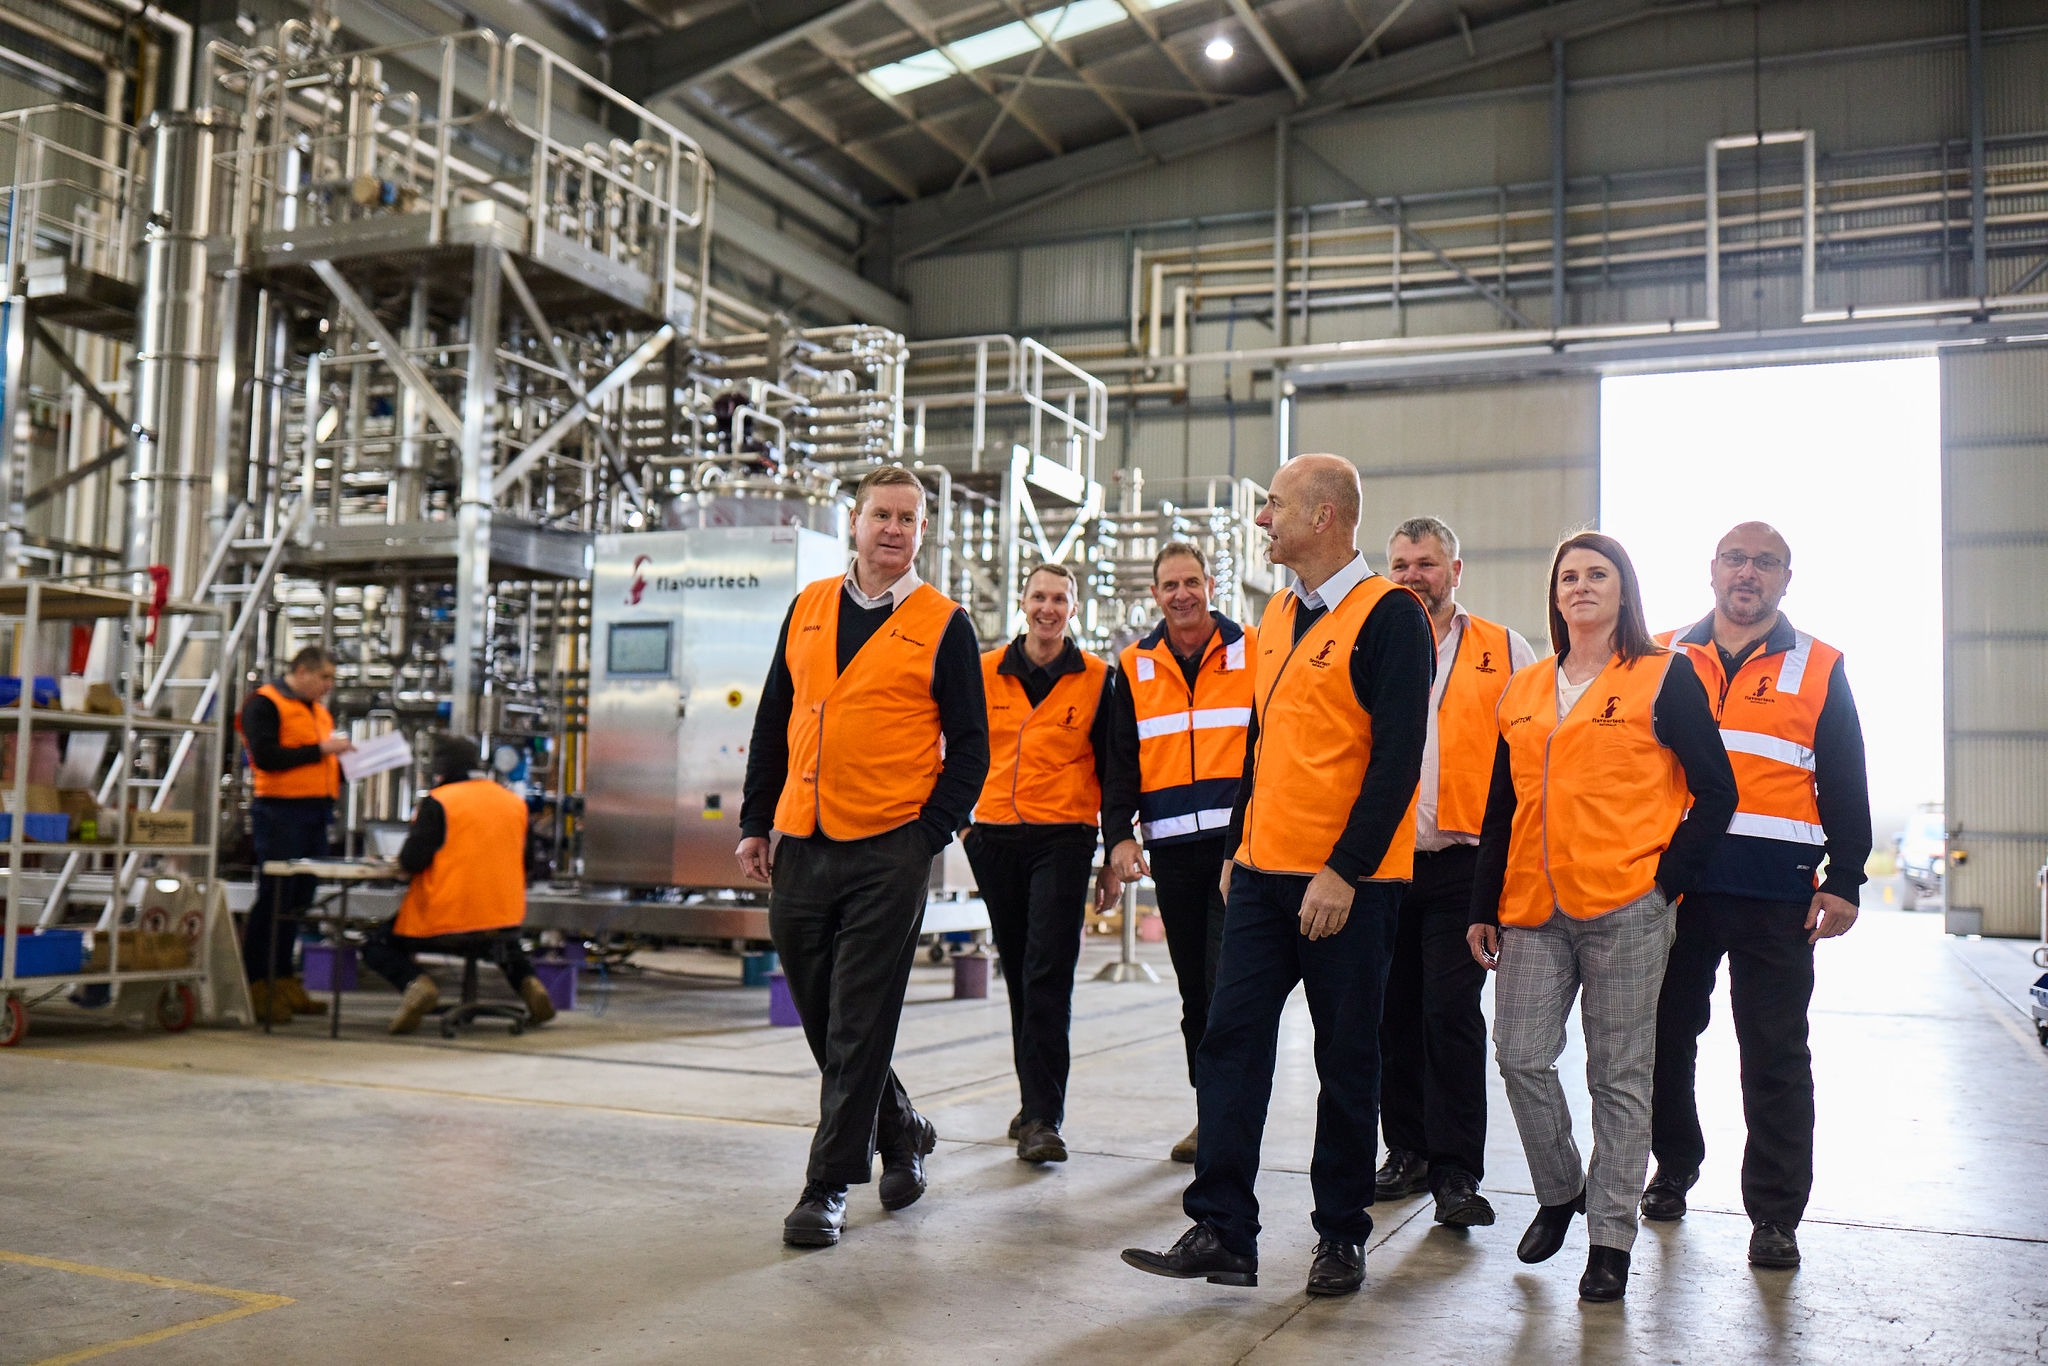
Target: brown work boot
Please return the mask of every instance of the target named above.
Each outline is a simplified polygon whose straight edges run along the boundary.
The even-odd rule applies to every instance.
[[[1190,1130],[1185,1137],[1174,1144],[1170,1152],[1171,1159],[1176,1162],[1191,1164],[1196,1160],[1198,1141],[1198,1126]]]
[[[305,988],[300,976],[279,979],[278,986],[285,1003],[294,1014],[309,1015],[322,1015],[327,1013],[327,1007],[313,1000]]]
[[[291,1023],[293,1013],[284,996],[282,979],[277,984],[279,989],[273,1002],[268,983],[264,978],[249,983],[249,995],[252,1008],[253,1023],[260,1024],[267,1022],[274,1026]]]
[[[426,1014],[433,1010],[439,1003],[438,988],[430,976],[422,974],[409,983],[402,996],[399,1008],[390,1022],[389,1032],[393,1034],[407,1034],[414,1031]]]
[[[531,1023],[537,1026],[546,1023],[556,1015],[557,1011],[547,990],[537,976],[528,976],[521,982],[519,990],[529,1014]]]

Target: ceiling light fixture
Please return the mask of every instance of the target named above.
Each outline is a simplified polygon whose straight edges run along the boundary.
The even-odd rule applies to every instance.
[[[1220,34],[1210,40],[1204,50],[1204,55],[1213,62],[1220,63],[1229,61],[1234,55],[1234,47],[1227,38]]]

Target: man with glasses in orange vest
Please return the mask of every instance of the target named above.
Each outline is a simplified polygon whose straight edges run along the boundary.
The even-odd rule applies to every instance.
[[[1070,1064],[1071,1005],[1097,837],[1113,673],[1103,660],[1081,649],[1066,633],[1080,599],[1078,579],[1067,565],[1047,562],[1028,574],[1023,595],[1024,633],[980,658],[989,722],[990,770],[963,843],[989,916],[1008,996],[1021,1105],[1009,1128],[1020,1160],[1036,1164],[1068,1159],[1061,1133]]]
[[[1762,1268],[1796,1268],[1800,1259],[1796,1234],[1812,1185],[1814,1097],[1807,1014],[1814,983],[1814,945],[1854,926],[1872,838],[1863,737],[1840,651],[1795,628],[1778,608],[1791,580],[1791,553],[1785,539],[1768,524],[1748,521],[1721,537],[1710,570],[1715,610],[1691,627],[1656,638],[1686,650],[1705,685],[1738,786],[1738,808],[1705,871],[1681,904],[1659,1003],[1652,1103],[1652,1149],[1658,1165],[1640,1200],[1644,1219],[1679,1220],[1707,1151],[1694,1095],[1698,1037],[1707,1025],[1719,961],[1727,956],[1748,1138],[1741,1173],[1742,1202],[1753,1226],[1747,1259]]]
[[[1223,874],[1227,903],[1224,949],[1197,1065],[1199,1136],[1194,1178],[1182,1204],[1193,1225],[1169,1251],[1126,1249],[1124,1261],[1151,1274],[1231,1285],[1257,1285],[1259,1209],[1255,1188],[1282,1011],[1296,984],[1305,986],[1321,1090],[1310,1175],[1317,1239],[1307,1283],[1309,1295],[1350,1295],[1362,1285],[1377,1143],[1378,1031],[1401,891],[1412,871],[1415,796],[1425,740],[1434,648],[1428,617],[1415,594],[1372,572],[1355,546],[1362,490],[1356,468],[1335,455],[1305,455],[1280,467],[1257,523],[1268,532],[1270,560],[1293,571],[1297,582],[1271,600],[1260,624],[1253,721],[1232,832],[1240,838]]]
[[[1424,516],[1401,523],[1388,540],[1389,578],[1415,592],[1428,611],[1436,641],[1435,675],[1417,800],[1414,878],[1403,893],[1381,1027],[1381,1122],[1389,1153],[1375,1180],[1376,1198],[1389,1201],[1430,1190],[1436,1222],[1457,1227],[1492,1225],[1496,1214],[1477,1188],[1483,1178],[1487,1115],[1486,1026],[1480,1003],[1487,971],[1472,957],[1466,939],[1475,867],[1497,740],[1495,708],[1514,671],[1534,662],[1533,650],[1519,632],[1469,613],[1454,597],[1463,573],[1457,534],[1440,519]]]
[[[279,942],[277,921],[295,922],[315,898],[317,879],[311,876],[277,878],[259,871],[265,861],[326,857],[329,849],[329,830],[341,785],[339,757],[354,747],[337,729],[324,701],[335,683],[335,659],[324,647],[308,646],[295,653],[284,676],[253,691],[237,720],[250,763],[254,792],[248,816],[259,874],[243,937],[243,962],[256,1015],[282,1025],[296,1013],[319,1014],[325,1009],[310,999],[292,965],[290,939]],[[268,982],[275,978],[277,1000],[270,999]]]
[[[822,1073],[820,1114],[801,1198],[783,1222],[783,1239],[790,1246],[833,1247],[844,1229],[847,1186],[872,1180],[875,1154],[884,1160],[879,1195],[884,1209],[901,1210],[923,1195],[937,1131],[914,1107],[891,1065],[895,1039],[926,903],[933,860],[965,823],[988,774],[989,743],[981,665],[973,627],[960,607],[921,579],[913,567],[926,523],[925,490],[915,474],[899,466],[880,466],[859,481],[853,509],[854,558],[845,574],[801,589],[787,614],[759,702],[748,757],[736,858],[746,879],[771,884],[770,928],[805,1035]]]
[[[1182,1004],[1181,1025],[1191,1087],[1195,1081],[1195,1059],[1208,1016],[1223,936],[1224,903],[1219,884],[1227,853],[1228,824],[1238,794],[1252,710],[1256,633],[1210,608],[1215,585],[1202,550],[1189,542],[1172,541],[1154,555],[1151,594],[1162,615],[1159,626],[1121,651],[1110,738],[1113,760],[1104,783],[1103,825],[1108,867],[1119,885],[1151,875]],[[1169,1151],[1173,1161],[1193,1163],[1200,1129],[1197,1125]]]

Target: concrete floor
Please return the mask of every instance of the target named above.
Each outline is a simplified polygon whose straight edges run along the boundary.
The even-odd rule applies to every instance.
[[[2048,1059],[2023,1015],[2027,945],[1944,939],[1937,916],[1885,910],[1880,885],[1853,935],[1825,945],[1813,1020],[1819,1091],[1818,1176],[1798,1273],[1752,1271],[1737,1191],[1740,1119],[1724,996],[1701,1061],[1710,1162],[1683,1224],[1645,1226],[1625,1304],[1580,1306],[1584,1226],[1551,1264],[1522,1267],[1512,1249],[1535,1204],[1496,1077],[1488,1186],[1502,1221],[1466,1235],[1433,1226],[1422,1198],[1382,1208],[1360,1297],[1311,1303],[1300,1291],[1311,1243],[1307,1162],[1314,1091],[1306,1015],[1297,996],[1287,1019],[1266,1156],[1262,1287],[1249,1291],[1157,1280],[1123,1267],[1119,1248],[1171,1242],[1188,1169],[1164,1158],[1191,1121],[1171,987],[1094,983],[1111,946],[1091,943],[1077,994],[1069,1163],[1037,1170],[1018,1163],[1002,1132],[1015,1100],[1003,1000],[952,1002],[949,971],[918,967],[897,1065],[942,1135],[925,1200],[894,1216],[856,1188],[846,1242],[830,1252],[783,1249],[778,1224],[799,1190],[817,1083],[799,1034],[765,1025],[765,991],[739,988],[732,960],[665,954],[666,972],[623,977],[548,1028],[515,1040],[487,1027],[457,1043],[382,1035],[390,995],[356,997],[339,1043],[308,1019],[269,1039],[243,1030],[140,1035],[37,1018],[27,1044],[0,1056],[8,1144],[0,1169],[0,1361],[82,1360],[115,1343],[109,1359],[155,1362],[804,1361],[1029,1362],[1565,1361],[2048,1362]]]

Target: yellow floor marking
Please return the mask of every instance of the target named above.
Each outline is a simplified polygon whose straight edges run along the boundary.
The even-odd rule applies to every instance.
[[[296,1300],[280,1295],[232,1289],[177,1279],[0,1250],[0,1262],[10,1263],[95,1277],[113,1281],[223,1298],[238,1302],[237,1308],[118,1340],[87,1347],[39,1361],[34,1366],[66,1366],[136,1346],[150,1345],[175,1336],[294,1304]]]
[[[785,1129],[812,1129],[811,1123],[700,1114],[540,1098],[505,1096],[432,1087],[263,1072],[245,1072],[193,1066],[185,1063],[160,1063],[85,1057],[59,1057],[19,1052],[15,1057],[49,1063],[90,1065],[191,1075],[197,1074],[465,1100],[482,1103],[572,1110],[650,1118]]]

